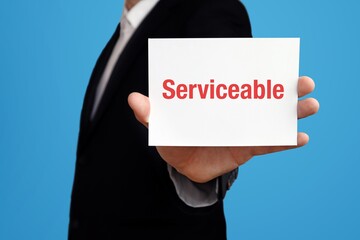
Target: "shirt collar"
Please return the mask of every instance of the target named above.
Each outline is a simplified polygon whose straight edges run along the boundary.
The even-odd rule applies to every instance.
[[[123,9],[123,17],[125,16],[127,19],[132,28],[136,29],[147,15],[156,4],[159,0],[140,0],[137,4],[130,9],[130,11],[127,10],[125,6]]]

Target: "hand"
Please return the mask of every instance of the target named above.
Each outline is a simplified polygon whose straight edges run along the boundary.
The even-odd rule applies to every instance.
[[[203,183],[233,170],[246,162],[255,156],[277,152],[295,148],[301,147],[308,143],[309,139],[308,134],[299,132],[297,138],[297,146],[268,146],[246,147],[177,147],[165,146],[157,147],[157,150],[162,158],[170,165],[174,167],[177,171],[186,176],[193,181]],[[148,119],[150,111],[150,103],[148,98],[140,93],[132,92],[128,98],[128,102],[134,113],[137,120],[148,128]],[[319,104],[317,100],[313,98],[307,98],[299,100],[297,109],[298,113],[298,119],[304,118],[315,114],[319,108]],[[298,79],[298,96],[303,97],[310,93],[314,90],[315,86],[314,81],[310,78],[305,76]]]

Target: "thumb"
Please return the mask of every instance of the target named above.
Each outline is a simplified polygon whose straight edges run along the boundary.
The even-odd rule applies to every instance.
[[[149,120],[150,107],[149,98],[142,94],[135,92],[132,93],[128,95],[128,103],[131,108],[132,109],[137,120],[145,126],[148,127],[148,118]]]

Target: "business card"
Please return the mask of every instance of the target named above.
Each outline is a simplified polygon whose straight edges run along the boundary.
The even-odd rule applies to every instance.
[[[298,98],[297,89],[299,70],[300,38],[295,38],[157,38],[148,40],[149,54],[149,97],[150,103],[149,132],[149,146],[268,146],[291,145],[297,145],[297,106]]]

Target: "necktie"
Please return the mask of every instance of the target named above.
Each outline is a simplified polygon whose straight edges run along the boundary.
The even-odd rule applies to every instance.
[[[133,30],[129,22],[126,17],[126,13],[124,12],[120,21],[120,32],[119,37],[113,50],[106,66],[103,73],[96,90],[95,98],[94,103],[91,114],[91,120],[94,117],[101,100],[102,96],[104,93],[108,82],[114,69],[114,67],[118,59],[128,40],[129,40]]]

